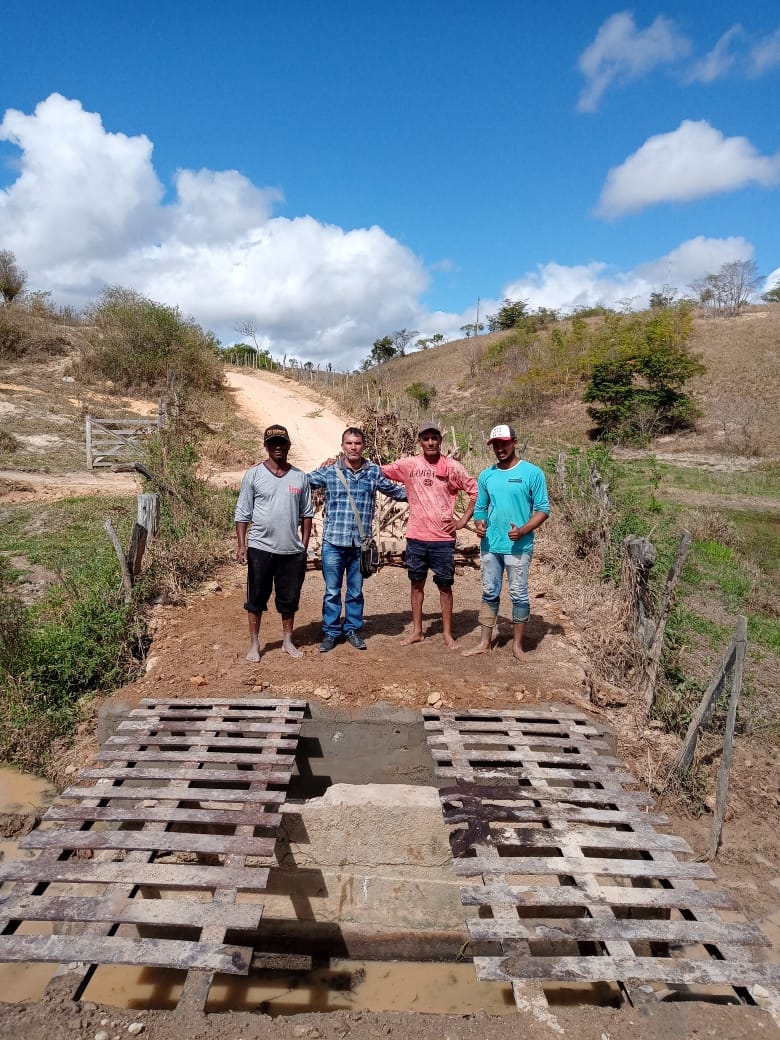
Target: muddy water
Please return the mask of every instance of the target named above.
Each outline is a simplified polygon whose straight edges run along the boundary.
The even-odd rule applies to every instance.
[[[56,796],[56,792],[47,782],[35,777],[5,768],[0,768],[0,817],[42,815]],[[49,964],[22,964],[0,963],[0,999],[10,1002],[21,1002],[39,999],[58,966]],[[31,858],[33,854],[19,848],[16,840],[0,836],[0,860],[8,859]],[[27,924],[18,929],[18,934],[45,934],[51,929],[45,924]],[[0,884],[0,896],[4,888]]]
[[[439,964],[435,963],[331,961],[328,965],[308,971],[270,970],[254,972],[248,977],[218,976],[211,988],[206,1007],[208,1013],[232,1011],[257,1012],[276,1016],[312,1012],[330,1012],[338,1010],[415,1011],[432,1014],[470,1014],[482,1009],[491,1015],[516,1014],[511,988],[507,985],[478,982],[472,963]],[[99,1003],[136,1009],[141,1008],[171,1009],[175,1007],[181,990],[182,972],[100,967],[81,998]]]

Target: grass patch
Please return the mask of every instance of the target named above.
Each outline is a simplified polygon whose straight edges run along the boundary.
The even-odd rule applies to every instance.
[[[146,649],[145,608],[151,598],[161,595],[174,600],[227,556],[235,495],[231,490],[211,488],[197,474],[203,420],[186,411],[158,437],[150,438],[145,463],[161,496],[161,528],[148,547],[141,580],[136,584],[131,602],[125,603],[116,556],[102,525],[109,517],[124,547],[128,545],[136,510],[135,498],[81,498],[8,507],[0,519],[0,529],[5,555],[0,557],[0,760],[40,773],[47,773],[47,763],[83,716],[86,699],[111,691],[129,679]],[[47,569],[58,578],[33,605],[23,605],[16,587],[24,568],[21,563],[12,569],[8,555]]]

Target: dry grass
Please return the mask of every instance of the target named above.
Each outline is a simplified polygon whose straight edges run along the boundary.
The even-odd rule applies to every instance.
[[[776,455],[780,449],[780,352],[780,303],[751,308],[738,318],[697,319],[690,347],[702,355],[708,371],[692,383],[693,394],[704,412],[697,434],[688,439],[689,445],[743,455]]]

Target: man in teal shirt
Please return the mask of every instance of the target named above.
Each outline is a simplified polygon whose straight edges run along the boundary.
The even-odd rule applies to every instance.
[[[533,550],[534,532],[547,518],[550,510],[545,478],[542,469],[516,456],[516,433],[509,424],[499,424],[491,430],[487,443],[493,447],[497,462],[481,472],[478,479],[478,496],[473,515],[477,533],[481,538],[482,600],[479,618],[481,636],[479,646],[463,652],[465,657],[489,651],[497,619],[501,589],[505,571],[512,608],[513,630],[512,654],[519,660],[523,654],[522,642],[525,624],[530,614],[528,577]]]

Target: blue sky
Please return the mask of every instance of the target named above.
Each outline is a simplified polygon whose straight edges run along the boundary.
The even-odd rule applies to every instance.
[[[753,259],[769,285],[780,279],[780,119],[780,9],[765,0],[741,8],[715,0],[670,6],[647,3],[455,2],[207,2],[63,3],[6,0],[0,32],[0,248],[12,248],[34,287],[50,289],[58,302],[81,305],[116,283],[177,306],[230,342],[240,321],[252,321],[271,352],[350,368],[369,352],[373,339],[403,327],[455,338],[461,325],[496,310],[504,296],[565,310],[595,302],[641,304],[668,280],[680,289],[732,259]]]

